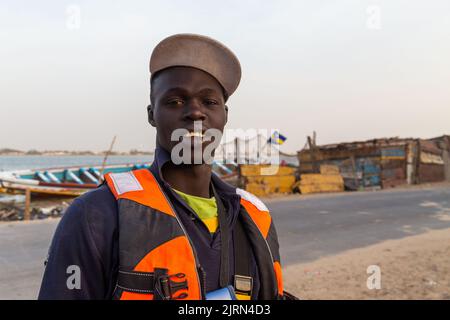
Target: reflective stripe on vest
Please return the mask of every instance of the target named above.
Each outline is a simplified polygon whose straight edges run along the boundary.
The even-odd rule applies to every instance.
[[[186,299],[201,299],[202,296],[195,252],[183,227],[171,205],[151,172],[147,169],[140,169],[129,172],[104,174],[108,186],[118,201],[119,211],[119,269],[140,272],[153,272],[155,268],[168,269],[169,274],[185,273],[189,288],[181,290],[175,294],[187,293]],[[235,190],[241,197],[241,204],[250,218],[252,224],[256,225],[265,243],[257,239],[251,239],[253,243],[257,243],[258,247],[267,249],[258,251],[267,258],[264,263],[266,267],[259,270],[268,270],[268,260],[272,261],[269,272],[262,275],[273,279],[268,282],[273,283],[276,288],[269,288],[266,298],[275,299],[283,294],[282,278],[277,239],[271,239],[272,221],[268,209],[258,198],[244,190],[239,189]],[[119,288],[123,291],[119,299],[153,299],[153,294],[127,291],[126,288]],[[144,242],[150,248],[148,252],[140,248]],[[166,231],[161,230],[154,225],[163,226]],[[276,242],[276,248],[271,247],[272,242]],[[275,297],[270,292],[277,292]]]

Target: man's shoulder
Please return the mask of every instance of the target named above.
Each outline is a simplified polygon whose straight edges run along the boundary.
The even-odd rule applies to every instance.
[[[109,188],[106,184],[103,184],[98,187],[84,194],[77,198],[77,201],[82,202],[84,206],[87,206],[94,209],[102,208],[117,209],[117,202],[113,194]]]
[[[106,184],[107,183],[103,183],[103,184],[92,190],[82,195],[77,198],[78,200],[83,202],[88,205],[95,206],[93,207],[106,205],[109,206],[117,206],[117,202],[114,195]]]
[[[118,222],[117,205],[114,197],[105,185],[103,185],[75,199],[64,214],[55,232],[50,248],[44,275],[39,296],[40,299],[103,299],[114,282],[111,273],[117,264],[118,246]],[[76,265],[82,269],[81,286],[85,290],[67,290],[66,282],[67,278],[67,266]]]
[[[237,188],[236,187],[236,192],[241,198],[255,206],[259,211],[262,211],[269,212],[269,210],[265,204],[255,195],[243,189]]]
[[[117,201],[112,193],[106,184],[104,184],[76,198],[64,214],[68,216],[66,219],[70,220],[74,219],[83,220],[90,224],[107,224],[112,226],[116,223],[118,215]]]

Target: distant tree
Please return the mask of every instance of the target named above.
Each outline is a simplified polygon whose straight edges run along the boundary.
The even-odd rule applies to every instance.
[[[136,149],[131,149],[129,152],[130,155],[137,155],[141,153]]]
[[[3,148],[1,149],[0,150],[0,154],[17,154],[17,153],[21,154],[24,152],[19,150],[8,148]]]
[[[42,153],[34,149],[30,150],[29,150],[24,154],[29,155],[41,155]]]

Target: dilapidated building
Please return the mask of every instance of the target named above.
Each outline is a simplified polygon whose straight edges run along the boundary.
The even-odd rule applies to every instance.
[[[404,184],[413,184],[443,181],[450,178],[450,165],[449,161],[450,142],[449,135],[427,140],[410,138],[403,139],[397,138],[386,138],[355,142],[324,145],[318,146],[311,144],[306,148],[298,152],[300,174],[313,173],[319,173],[321,165],[334,165],[338,167],[343,178],[346,189],[354,190],[364,188],[389,188]]]

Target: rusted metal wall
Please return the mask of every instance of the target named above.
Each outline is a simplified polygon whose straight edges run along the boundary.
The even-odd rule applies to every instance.
[[[298,156],[300,163],[299,173],[318,173],[317,168],[324,163],[338,166],[347,189],[359,189],[365,187],[380,186],[384,188],[394,187],[403,184],[412,184],[429,182],[450,181],[450,136],[446,135],[431,139],[399,139],[395,138],[385,139],[378,139],[360,142],[355,142],[321,146],[315,146],[313,155],[309,149],[299,151]]]
[[[418,171],[417,169],[418,175],[417,179],[419,183],[434,182],[439,182],[445,180],[445,169],[443,155],[443,150],[439,148],[439,144],[437,141],[429,140],[419,140],[419,152]]]
[[[313,155],[309,149],[298,152],[298,156],[300,163],[300,173],[316,173],[313,161],[316,160],[319,165],[326,164],[335,165],[339,167],[340,172],[343,177],[346,188],[353,190],[369,187],[381,187],[385,188],[407,183],[407,145],[413,141],[412,139],[393,139],[379,139],[362,142],[358,142],[346,143],[316,147]],[[410,171],[410,176],[414,173]]]
[[[435,182],[445,181],[444,167],[443,165],[429,164],[421,164],[419,170],[418,174],[418,178],[420,183]]]
[[[406,144],[401,146],[383,147],[381,150],[381,176],[382,184],[381,182],[383,188],[389,188],[404,184],[407,182],[406,179],[407,178],[406,171]]]
[[[434,141],[438,147],[442,150],[442,154],[444,169],[444,177],[446,181],[450,181],[450,137],[449,135],[445,135],[443,136],[431,139],[430,140]]]
[[[339,172],[343,177],[346,188],[351,190],[355,190],[360,188],[380,186],[380,157],[373,156],[363,157],[357,157],[350,156],[350,158],[342,159],[329,159],[320,161],[320,166],[327,165],[332,165],[339,168]],[[307,168],[303,167],[302,174],[309,173],[308,171],[313,167],[309,162]]]
[[[444,163],[444,173],[445,179],[446,181],[450,181],[450,150],[445,150],[444,153],[443,157]]]

